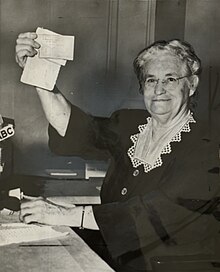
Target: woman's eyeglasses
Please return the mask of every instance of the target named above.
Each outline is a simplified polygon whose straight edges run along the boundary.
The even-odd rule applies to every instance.
[[[178,77],[168,76],[163,79],[147,78],[145,82],[145,87],[150,88],[152,89],[156,87],[160,80],[162,84],[164,89],[174,89],[178,86],[179,82],[179,80],[192,76],[193,75],[185,75],[187,76]]]

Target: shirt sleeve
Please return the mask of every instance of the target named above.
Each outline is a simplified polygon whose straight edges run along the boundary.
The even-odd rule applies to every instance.
[[[109,118],[99,117],[95,117],[85,113],[76,106],[71,106],[71,114],[66,133],[64,137],[60,136],[54,128],[49,124],[49,146],[52,152],[56,153],[57,155],[72,156],[79,156],[85,159],[107,159],[109,156],[109,152],[110,146],[116,142],[118,137],[116,132],[117,122],[115,122],[117,113],[115,113]]]

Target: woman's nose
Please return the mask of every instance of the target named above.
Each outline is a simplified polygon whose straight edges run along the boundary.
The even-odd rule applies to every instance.
[[[160,81],[158,81],[155,87],[154,92],[156,95],[160,95],[165,93],[166,91],[164,88],[163,83]]]

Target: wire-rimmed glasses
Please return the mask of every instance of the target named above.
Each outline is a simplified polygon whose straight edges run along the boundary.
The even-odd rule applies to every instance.
[[[147,78],[145,82],[145,87],[153,89],[156,87],[160,80],[162,84],[164,89],[174,89],[178,86],[179,82],[179,80],[192,76],[193,75],[184,75],[186,76],[177,77],[171,76],[167,76],[163,79],[158,79],[151,77]]]

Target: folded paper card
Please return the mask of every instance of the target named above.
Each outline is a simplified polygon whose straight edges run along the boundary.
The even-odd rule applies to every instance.
[[[41,46],[39,50],[38,54],[33,57],[28,57],[26,64],[21,77],[21,82],[48,90],[50,91],[53,90],[60,70],[60,65],[65,65],[67,60],[73,60],[74,38],[73,36],[64,36],[43,28],[37,28],[36,32],[38,36],[36,40]]]
[[[46,34],[39,34],[38,36],[41,42],[41,46],[39,50],[39,57],[41,58],[64,59],[69,60],[73,60],[73,55],[74,37],[72,36],[51,35]]]
[[[43,44],[42,43],[41,39],[42,35],[50,35],[63,36],[59,34],[54,32],[47,29],[42,28],[38,27],[36,31],[36,32],[38,36],[36,40],[39,44]],[[65,66],[65,65],[67,61],[66,59],[48,58],[47,59],[47,60],[60,65]]]
[[[21,78],[21,82],[38,87],[48,90],[53,90],[54,87],[59,73],[60,67],[61,66],[57,64],[50,61],[44,60],[46,59],[40,59],[37,54],[36,56],[32,58],[28,58],[24,69]]]

